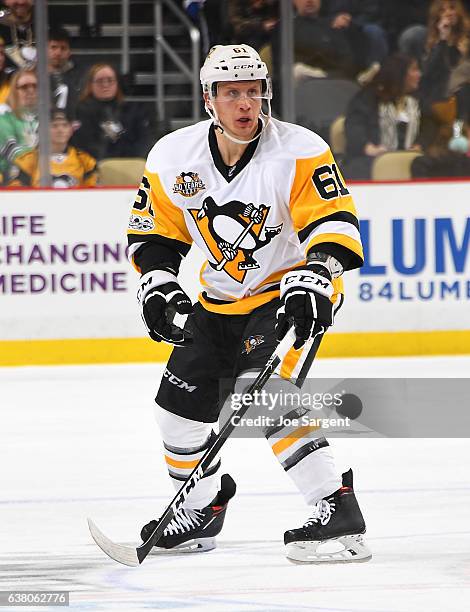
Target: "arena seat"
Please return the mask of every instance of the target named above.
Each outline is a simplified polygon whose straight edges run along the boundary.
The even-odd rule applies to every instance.
[[[341,115],[334,120],[330,127],[329,134],[329,141],[330,147],[334,155],[344,155],[346,148],[345,123],[345,116]]]
[[[98,185],[139,185],[145,168],[145,158],[107,158],[98,162]]]
[[[374,160],[371,173],[373,181],[390,180],[407,180],[411,179],[411,165],[414,159],[422,154],[414,151],[397,151],[383,154],[379,156]]]

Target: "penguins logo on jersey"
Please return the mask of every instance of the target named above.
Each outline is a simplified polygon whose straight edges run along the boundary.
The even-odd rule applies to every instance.
[[[65,174],[61,175],[52,175],[51,179],[52,181],[52,186],[55,188],[69,188],[77,185],[79,183],[75,177]]]
[[[244,347],[242,351],[242,354],[248,354],[252,352],[255,348],[263,343],[264,343],[264,336],[262,335],[253,335],[248,338],[244,340],[243,345],[244,343]]]
[[[275,227],[264,227],[270,208],[265,205],[255,206],[252,202],[248,204],[235,200],[219,205],[209,196],[204,199],[201,209],[188,209],[207,247],[216,262],[209,262],[214,269],[226,272],[230,277],[243,284],[247,271],[260,268],[258,261],[253,257],[253,253],[271,242],[282,230],[282,224]]]
[[[205,185],[197,173],[191,172],[183,172],[176,177],[174,186],[173,187],[173,193],[181,195],[186,198],[192,197],[200,191],[205,189]]]

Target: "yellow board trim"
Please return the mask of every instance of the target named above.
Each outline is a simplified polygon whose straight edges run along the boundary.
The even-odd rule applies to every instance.
[[[470,330],[454,330],[450,331],[385,332],[341,333],[326,335],[320,346],[317,356],[326,358],[379,357],[428,356],[439,355],[470,355]]]
[[[0,340],[0,366],[37,365],[59,365],[82,364],[115,363],[144,362],[163,362],[168,359],[173,348],[165,343],[157,343],[148,338],[103,338],[81,339],[41,340]]]
[[[0,340],[0,366],[55,365],[113,363],[166,362],[171,353],[171,347],[163,343],[156,343],[146,338],[96,338],[90,339],[38,340]],[[339,333],[327,334],[321,344],[318,356],[324,358],[381,357],[448,355],[470,355],[470,330],[453,331],[389,332]]]

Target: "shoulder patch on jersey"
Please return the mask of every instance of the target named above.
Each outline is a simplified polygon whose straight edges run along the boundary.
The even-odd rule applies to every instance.
[[[155,226],[153,219],[147,217],[143,217],[140,215],[132,213],[129,220],[128,228],[131,230],[135,230],[143,232],[149,232],[153,230]]]
[[[173,194],[179,194],[186,198],[192,197],[206,188],[204,182],[200,179],[198,174],[194,172],[181,172],[176,178],[173,187]]]

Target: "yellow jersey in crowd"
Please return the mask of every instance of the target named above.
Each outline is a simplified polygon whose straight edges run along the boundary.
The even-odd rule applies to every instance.
[[[92,187],[96,185],[97,177],[96,160],[87,153],[69,145],[65,153],[51,155],[50,160],[50,171],[52,179],[52,187],[57,188],[67,188],[79,186]],[[15,159],[14,163],[18,170],[18,174],[9,185],[17,186],[21,185],[34,187],[38,187],[40,175],[39,170],[39,157],[37,149],[23,153]]]

